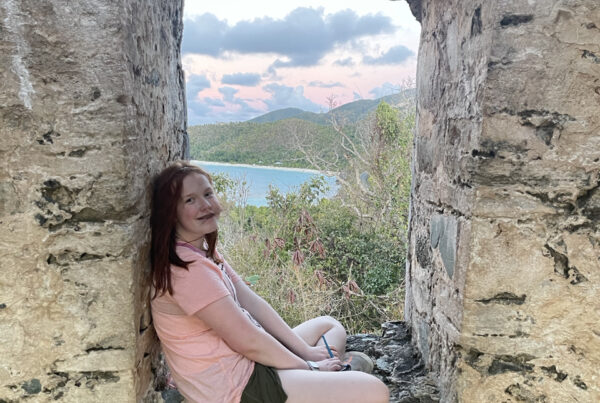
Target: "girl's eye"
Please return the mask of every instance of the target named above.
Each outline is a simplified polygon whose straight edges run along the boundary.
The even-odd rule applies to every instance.
[[[189,203],[188,204],[193,202],[194,199],[192,198],[187,198],[185,201],[185,203]]]
[[[211,197],[213,194],[213,192],[207,192],[205,195],[205,197]]]

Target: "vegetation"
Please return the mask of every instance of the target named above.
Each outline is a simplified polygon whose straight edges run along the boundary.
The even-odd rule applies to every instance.
[[[318,179],[305,183],[296,191],[283,195],[276,187],[270,190],[267,207],[247,206],[244,200],[244,183],[236,183],[221,175],[214,179],[227,210],[221,222],[221,245],[226,257],[241,275],[293,326],[315,315],[331,315],[340,319],[351,333],[377,330],[383,321],[402,318],[403,284],[408,204],[410,188],[410,159],[414,121],[414,108],[396,109],[382,101],[367,118],[352,127],[333,114],[328,140],[337,143],[328,159],[320,158],[319,139],[306,133],[304,137],[298,135],[293,139],[297,154],[316,169],[339,172],[341,189],[333,200],[320,198],[326,190],[324,179]]]
[[[246,122],[193,126],[189,128],[190,142],[190,154],[192,159],[208,161],[269,165],[280,165],[290,167],[311,168],[312,164],[301,151],[298,145],[298,138],[314,145],[316,152],[313,157],[325,161],[331,161],[343,154],[339,147],[339,139],[331,124],[333,120],[344,123],[347,134],[352,137],[357,123],[372,115],[380,102],[404,106],[405,99],[414,97],[414,91],[407,90],[399,94],[387,96],[378,100],[361,100],[349,103],[336,108],[332,107],[329,112],[318,114],[295,108],[288,108],[268,113]],[[346,160],[338,157],[337,164],[344,168]]]
[[[263,165],[281,165],[291,167],[308,168],[309,166],[303,155],[289,140],[295,136],[307,133],[320,145],[323,158],[331,158],[331,150],[335,135],[331,127],[293,118],[267,123],[255,123],[249,122],[194,126],[189,129],[190,139],[190,154],[193,159],[208,161],[254,164]]]

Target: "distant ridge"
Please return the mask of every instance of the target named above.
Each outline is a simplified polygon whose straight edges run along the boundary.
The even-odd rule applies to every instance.
[[[297,116],[307,112],[303,110],[298,108],[285,108],[270,112],[247,121],[247,122],[258,123],[263,123],[272,122],[285,119],[297,117]]]
[[[374,100],[362,99],[344,104],[325,113],[318,113],[310,112],[297,108],[285,108],[269,112],[247,121],[253,123],[270,123],[292,118],[303,120],[322,125],[329,125],[334,115],[338,121],[342,120],[346,123],[353,124],[363,119],[370,113],[374,111],[379,103],[383,101],[393,106],[399,106],[406,97],[414,97],[414,89],[409,89],[397,94],[388,95]]]

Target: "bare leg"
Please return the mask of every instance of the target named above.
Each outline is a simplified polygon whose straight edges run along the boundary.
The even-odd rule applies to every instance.
[[[341,356],[344,354],[346,342],[346,332],[342,324],[332,317],[328,316],[321,316],[304,322],[293,329],[294,332],[311,346],[320,345],[324,344],[321,338],[322,334],[326,336],[327,341],[330,346],[335,348]]]
[[[389,403],[389,391],[385,384],[375,377],[361,372],[324,372],[301,370],[277,370],[283,387],[288,397],[287,403],[329,403],[333,402],[356,403]]]

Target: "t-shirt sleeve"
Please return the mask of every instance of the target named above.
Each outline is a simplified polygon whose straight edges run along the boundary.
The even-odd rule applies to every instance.
[[[234,283],[238,282],[242,280],[241,278],[229,264],[225,261],[224,260],[223,266],[227,274],[233,283]]]
[[[176,267],[172,269],[173,293],[172,297],[182,310],[188,315],[192,315],[212,303],[230,294],[223,281],[218,268],[208,260],[196,257],[194,261],[188,265],[188,271],[182,268]],[[193,259],[187,259],[188,262]]]

